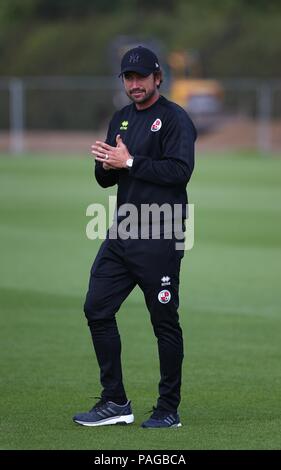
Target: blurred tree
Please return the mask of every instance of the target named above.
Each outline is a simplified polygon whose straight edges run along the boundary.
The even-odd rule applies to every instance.
[[[20,0],[1,0],[0,7],[0,20],[2,24],[7,23],[11,21],[23,21],[33,16],[35,11],[38,0],[25,0],[24,2]]]
[[[150,37],[163,42],[167,51],[192,49],[198,51],[202,61],[202,69],[205,76],[258,76],[271,77],[281,75],[281,65],[279,58],[281,52],[280,37],[281,2],[277,0],[217,0],[213,2],[206,0],[115,0],[108,1],[101,0],[0,0],[0,75],[49,74],[103,74],[110,73],[110,68],[107,63],[107,47],[117,35],[134,35],[144,40]]]
[[[152,3],[151,0],[113,0],[109,1],[99,0],[15,0],[1,0],[0,9],[0,17],[7,21],[11,20],[39,18],[48,19],[54,19],[76,17],[85,17],[90,14],[101,13],[107,13],[124,10],[125,9],[142,11],[146,12],[149,10],[155,11],[163,8],[167,12],[174,10],[177,3],[173,0],[154,0]]]

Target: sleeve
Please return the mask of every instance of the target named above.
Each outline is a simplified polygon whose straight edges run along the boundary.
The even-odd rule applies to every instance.
[[[192,122],[186,113],[183,110],[182,113],[175,113],[169,121],[165,129],[163,129],[162,142],[162,153],[163,159],[155,160],[148,156],[134,155],[133,165],[130,171],[132,177],[156,184],[168,186],[179,185],[186,185],[191,177],[194,167],[194,143],[197,136],[195,128]]]
[[[95,161],[95,177],[97,181],[101,187],[105,188],[113,186],[118,183],[119,177],[119,170],[105,170],[104,171],[102,162]],[[114,135],[112,129],[112,123],[114,118],[114,116],[110,122],[105,142],[110,145],[113,146],[115,145],[114,139]]]

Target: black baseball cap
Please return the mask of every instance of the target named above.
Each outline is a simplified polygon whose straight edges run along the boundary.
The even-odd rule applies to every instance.
[[[119,76],[126,72],[135,72],[140,74],[144,76],[147,76],[156,71],[160,71],[160,65],[157,56],[149,49],[142,46],[138,46],[126,52],[123,57],[121,63],[121,72]]]

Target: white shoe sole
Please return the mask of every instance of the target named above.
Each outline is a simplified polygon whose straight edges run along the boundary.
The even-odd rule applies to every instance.
[[[166,429],[175,428],[173,429],[177,428],[182,427],[182,424],[180,423],[172,425],[171,426],[163,427],[152,427],[154,426],[147,427],[143,427],[143,429]]]
[[[131,414],[129,415],[125,415],[117,417],[107,418],[103,420],[101,420],[97,422],[86,422],[77,420],[73,420],[77,423],[81,425],[92,427],[97,426],[109,425],[120,424],[130,424],[134,422],[134,416],[135,415]]]

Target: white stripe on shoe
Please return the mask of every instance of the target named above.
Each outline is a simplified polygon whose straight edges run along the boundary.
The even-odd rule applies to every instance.
[[[124,423],[125,424],[130,424],[134,422],[134,416],[135,415],[131,414],[130,415],[126,415],[103,419],[95,422],[87,422],[85,421],[73,420],[77,423],[85,426],[89,426],[94,427],[94,426],[111,425]]]

